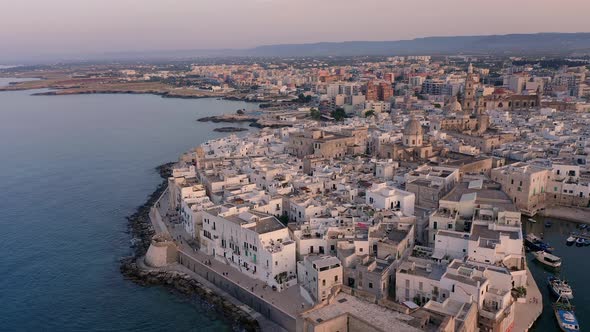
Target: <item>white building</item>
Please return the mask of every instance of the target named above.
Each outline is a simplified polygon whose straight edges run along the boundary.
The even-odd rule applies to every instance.
[[[220,207],[204,211],[203,216],[203,230],[201,236],[201,250],[207,254],[213,256],[218,260],[229,264],[243,273],[263,281],[279,290],[286,288],[296,283],[296,263],[295,242],[291,240],[287,228],[283,225],[273,216],[259,212],[240,208],[227,204]]]
[[[323,302],[331,293],[332,287],[342,284],[343,273],[343,269],[339,259],[337,257],[324,255],[309,255],[304,258],[304,260],[297,263],[298,267],[298,284],[307,291],[316,302]]]
[[[374,183],[370,189],[366,193],[366,203],[377,209],[385,209],[400,210],[405,215],[410,216],[414,214],[415,194],[400,189],[386,183]]]

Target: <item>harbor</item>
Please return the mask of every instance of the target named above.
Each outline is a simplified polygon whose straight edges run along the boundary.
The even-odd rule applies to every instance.
[[[583,224],[554,218],[536,216],[535,221],[523,220],[523,231],[529,238],[532,233],[544,243],[546,248],[550,248],[552,254],[560,259],[561,266],[554,268],[542,263],[536,259],[532,250],[527,255],[529,268],[540,290],[543,301],[542,306],[543,310],[542,314],[532,327],[530,331],[543,332],[564,330],[559,326],[557,317],[563,318],[567,316],[562,309],[569,302],[575,309],[575,317],[580,328],[587,326],[587,317],[590,313],[590,309],[587,302],[590,294],[590,287],[586,282],[586,273],[580,267],[588,248],[584,245],[579,245],[575,243],[577,239],[586,240],[590,238]],[[558,284],[553,288],[551,282],[554,278],[566,283],[567,287]],[[561,296],[556,293],[556,289],[566,290]],[[571,294],[567,294],[567,288],[571,288]],[[571,237],[576,238],[572,244]]]

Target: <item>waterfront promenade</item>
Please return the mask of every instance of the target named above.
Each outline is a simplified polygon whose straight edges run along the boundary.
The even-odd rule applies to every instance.
[[[206,285],[210,285],[213,290],[222,290],[221,296],[228,296],[233,303],[243,308],[248,307],[245,311],[258,320],[261,327],[270,327],[274,331],[282,329],[290,331],[294,330],[298,313],[312,306],[302,297],[298,284],[280,292],[273,290],[262,281],[247,276],[225,262],[220,261],[199,251],[197,247],[187,241],[190,237],[181,225],[174,222],[173,218],[167,217],[168,197],[167,189],[156,203],[156,208],[151,208],[150,219],[157,234],[168,234],[174,241],[177,247],[179,255],[179,264],[174,264],[166,267],[167,270],[185,273]]]
[[[543,309],[542,295],[527,265],[526,269],[527,271],[527,288],[526,303],[516,303],[515,308],[515,318],[513,331],[528,331],[541,314]]]

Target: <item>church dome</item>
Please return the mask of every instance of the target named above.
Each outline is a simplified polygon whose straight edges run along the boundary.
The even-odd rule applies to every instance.
[[[458,113],[463,112],[461,103],[454,99],[455,100],[448,105],[448,110],[449,112]]]
[[[406,124],[404,129],[403,134],[408,136],[421,135],[422,135],[422,127],[420,122],[414,118],[411,118]]]

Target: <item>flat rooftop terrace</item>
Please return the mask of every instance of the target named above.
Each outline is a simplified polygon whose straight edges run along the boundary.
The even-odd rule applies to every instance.
[[[326,306],[304,313],[303,317],[317,324],[345,315],[350,315],[357,319],[367,322],[383,331],[398,332],[417,332],[423,331],[410,325],[410,321],[414,320],[414,317],[393,311],[381,306],[364,301],[357,298],[341,292],[336,297],[333,302]]]

